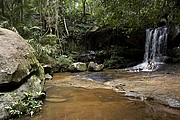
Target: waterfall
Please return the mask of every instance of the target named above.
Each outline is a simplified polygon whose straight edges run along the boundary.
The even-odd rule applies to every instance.
[[[153,29],[151,28],[146,30],[146,37],[145,48],[144,59],[143,63],[140,64],[130,68],[124,69],[131,72],[142,71],[154,71],[158,69],[161,64],[164,64],[164,60],[166,59],[167,43],[168,29],[165,25],[164,27],[160,27]]]
[[[144,62],[148,62],[148,60],[150,60],[154,62],[163,62],[164,60],[164,58],[162,57],[166,56],[167,45],[167,41],[168,31],[167,27],[158,27],[160,28],[152,29],[147,29],[146,32],[146,40],[145,47]]]

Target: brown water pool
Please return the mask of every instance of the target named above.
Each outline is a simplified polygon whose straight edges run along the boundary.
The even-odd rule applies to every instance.
[[[44,103],[43,107],[43,111],[37,115],[31,118],[19,118],[23,120],[25,119],[28,120],[180,120],[179,110],[170,109],[165,106],[160,105],[150,101],[146,101],[134,100],[130,100],[122,94],[112,91],[114,90],[100,89],[87,89],[78,87],[70,87],[58,85],[58,81],[68,79],[75,79],[71,75],[65,74],[57,75],[55,74],[53,81],[47,81],[46,85],[47,89],[47,96]]]

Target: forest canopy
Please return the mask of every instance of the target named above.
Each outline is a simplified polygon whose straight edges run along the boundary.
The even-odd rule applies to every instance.
[[[151,26],[149,27],[158,26],[159,22],[163,21],[167,23],[180,23],[180,8],[179,10],[180,5],[179,0],[119,0],[0,0],[0,22],[1,27],[15,27],[23,36],[30,37],[26,33],[31,29],[40,28],[41,35],[49,30],[50,33],[52,28],[54,29],[54,33],[59,36],[63,34],[67,35],[70,34],[67,27],[70,26],[74,27],[77,24],[85,23],[91,26],[95,25],[98,26],[106,26],[106,25],[117,28],[130,28],[132,29],[140,27],[144,27]]]

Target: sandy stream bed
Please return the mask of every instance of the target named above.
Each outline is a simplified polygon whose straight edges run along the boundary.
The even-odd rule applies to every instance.
[[[69,73],[58,73],[54,75],[53,82],[56,86],[68,86],[81,87],[90,89],[97,88],[112,89],[116,91],[117,92],[121,92],[126,94],[124,95],[134,98],[140,98],[141,100],[148,99],[152,99],[161,104],[164,104],[174,108],[180,109],[180,64],[172,64],[170,65],[166,65],[159,70],[155,72],[148,72],[130,73],[120,70],[105,70],[102,72]],[[97,79],[102,78],[108,79],[102,82],[96,81],[96,77]],[[57,79],[61,78],[61,80]],[[48,84],[48,80],[47,83],[45,84]]]

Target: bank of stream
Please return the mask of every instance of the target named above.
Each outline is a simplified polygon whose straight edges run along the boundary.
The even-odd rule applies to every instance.
[[[178,120],[180,119],[179,98],[179,89],[180,85],[179,78],[179,73],[172,71],[165,71],[165,70],[152,73],[130,73],[124,72],[120,70],[106,70],[102,72],[94,72],[72,73],[58,73],[54,74],[53,80],[46,81],[47,96],[44,103],[42,112],[35,116],[31,118],[19,118],[25,120],[26,119],[37,120],[41,119],[46,120]],[[170,100],[169,104],[173,104],[171,108],[170,105],[166,104],[166,100]]]

